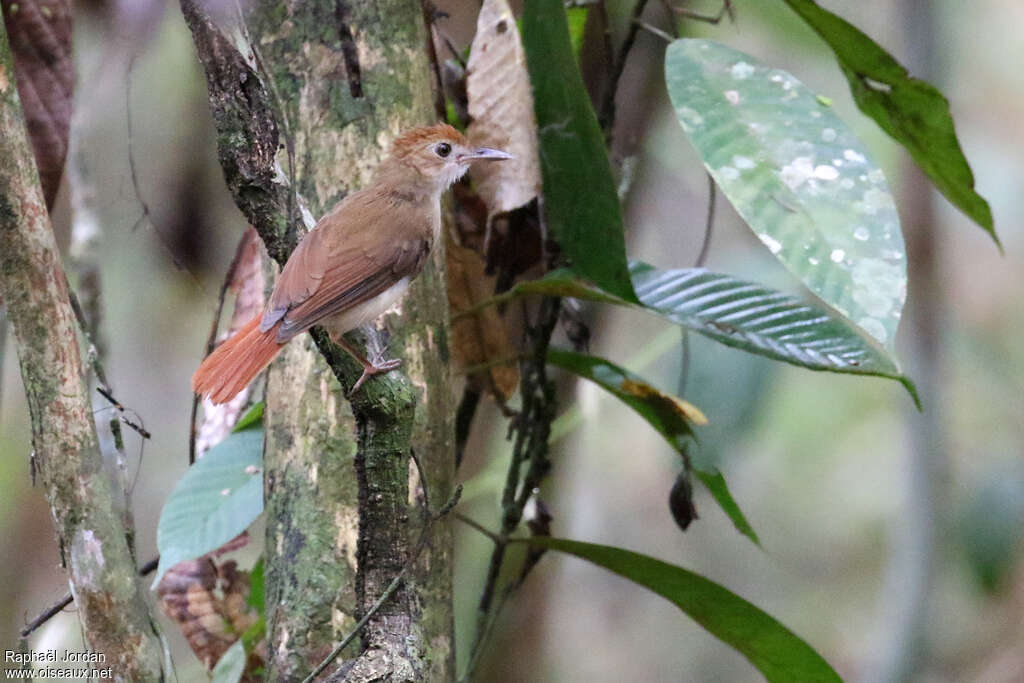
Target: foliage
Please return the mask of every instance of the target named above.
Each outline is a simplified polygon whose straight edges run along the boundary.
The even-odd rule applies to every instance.
[[[904,146],[935,185],[950,201],[986,231],[1001,249],[988,202],[975,191],[973,174],[957,139],[948,101],[937,88],[922,80],[910,77],[906,69],[867,35],[838,16],[818,6],[814,0],[784,0],[829,45],[849,82],[850,89],[860,109],[878,123],[891,137]]]
[[[179,562],[195,558],[216,550],[242,532],[263,512],[262,456],[264,435],[262,428],[251,428],[233,433],[212,448],[190,468],[178,483],[162,510],[157,532],[157,544],[160,555],[160,563],[153,583],[154,587],[166,571]]]
[[[699,152],[709,173],[763,244],[815,294],[877,340],[891,352],[906,292],[905,252],[896,207],[883,173],[835,111],[789,73],[771,68],[751,56],[712,41],[681,38],[667,48],[665,60],[666,82],[680,124]]]
[[[550,228],[574,271],[610,293],[628,301],[635,300],[627,268],[622,215],[601,131],[584,86],[572,49],[568,24],[562,3],[555,0],[527,0],[523,11],[522,34],[534,93],[536,117],[540,140],[545,217]],[[581,201],[581,188],[586,188],[586,201]]]
[[[697,574],[651,557],[614,547],[554,538],[533,538],[530,543],[573,555],[607,569],[651,590],[669,600],[711,633],[730,645],[743,655],[772,683],[833,683],[841,680],[827,662],[805,642],[763,611],[721,586]]]

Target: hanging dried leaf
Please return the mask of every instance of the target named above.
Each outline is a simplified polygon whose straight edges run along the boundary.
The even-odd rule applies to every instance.
[[[538,153],[537,130],[532,93],[525,56],[514,16],[506,0],[485,0],[478,16],[477,29],[468,63],[467,84],[469,113],[473,120],[469,127],[469,137],[475,144],[503,149],[515,157],[499,164],[477,164],[471,171],[473,180],[491,215],[510,211],[527,203],[537,196],[541,187]]]
[[[74,79],[72,55],[71,9],[69,0],[2,0],[3,15],[14,60],[16,82],[47,205],[51,209],[59,187],[67,154]]]
[[[212,669],[223,654],[248,629],[258,622],[258,611],[249,604],[250,582],[249,572],[239,571],[234,560],[218,564],[214,557],[233,544],[229,544],[215,553],[209,554],[195,560],[178,563],[163,576],[157,588],[160,607],[167,616],[178,624],[193,651],[208,670]],[[263,662],[250,662],[247,670],[252,671],[261,666]],[[254,653],[257,658],[261,647],[257,646]],[[245,677],[241,680],[258,680]]]
[[[452,324],[452,347],[457,366],[462,369],[513,356],[515,352],[509,341],[505,323],[495,307],[488,307],[473,315],[463,317]],[[449,241],[447,248],[448,295],[450,308],[454,312],[465,310],[490,297],[494,290],[494,279],[486,275],[484,262],[476,252]],[[493,391],[499,399],[508,399],[516,390],[519,380],[518,365],[514,362],[494,366],[485,372],[475,373],[467,378],[471,382],[483,382],[483,386]]]

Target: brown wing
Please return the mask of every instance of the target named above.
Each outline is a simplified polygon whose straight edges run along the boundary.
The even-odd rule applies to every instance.
[[[430,213],[414,204],[371,193],[355,193],[340,206],[322,219],[320,225],[303,239],[283,269],[261,323],[261,329],[268,329],[281,320],[276,339],[282,343],[326,318],[377,296],[406,276],[415,276],[422,268],[431,247]]]

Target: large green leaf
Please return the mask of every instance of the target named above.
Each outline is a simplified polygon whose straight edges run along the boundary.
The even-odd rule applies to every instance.
[[[974,190],[974,176],[959,144],[948,102],[939,90],[925,81],[910,77],[906,69],[879,45],[854,26],[810,0],[784,0],[808,24],[813,28],[835,53],[838,62],[849,82],[854,99],[861,110],[877,122],[891,137],[904,146],[935,185],[950,201],[990,234],[999,246],[988,202]]]
[[[831,311],[788,294],[753,283],[698,268],[661,270],[636,261],[631,268],[638,295],[646,307],[677,323],[727,345],[815,370],[875,375],[904,380],[897,365],[874,340]]]
[[[231,434],[212,448],[185,473],[162,509],[157,531],[157,543],[160,559],[154,587],[168,569],[179,562],[195,558],[217,549],[246,529],[263,512],[262,457],[264,434],[261,428],[251,428]]]
[[[842,317],[827,308],[758,284],[699,268],[689,269],[658,270],[643,262],[633,262],[630,267],[634,285],[643,309],[728,346],[814,370],[880,376],[898,380],[905,385],[915,402],[919,402],[915,388],[884,349]],[[627,302],[610,296],[563,270],[553,272],[538,280],[521,282],[507,292],[481,303],[472,310],[526,295],[564,296],[629,306]]]
[[[891,350],[906,294],[905,252],[895,204],[882,172],[870,159],[866,149],[826,103],[787,72],[771,68],[746,54],[708,40],[682,39],[671,43],[665,57],[666,84],[680,123],[701,156],[707,168],[735,208],[772,253],[820,297]]]
[[[690,424],[706,424],[707,420],[701,411],[686,401],[660,391],[638,376],[604,359],[572,351],[550,348],[546,359],[551,364],[594,382],[621,400],[658,431],[673,448],[685,458],[687,445],[694,435]],[[757,536],[730,493],[723,477],[717,470],[698,471],[696,476],[705,486],[739,531],[758,544]]]
[[[627,269],[622,215],[603,137],[580,74],[573,51],[565,10],[561,0],[525,0],[522,19],[522,37],[532,84],[539,137],[544,199],[543,204],[547,224],[575,272],[607,291],[629,301],[635,300]]]
[[[519,541],[574,555],[622,576],[666,598],[712,634],[735,649],[750,661],[770,683],[841,683],[841,678],[813,648],[764,611],[716,583],[695,573],[650,557],[619,548],[575,541],[537,536]]]

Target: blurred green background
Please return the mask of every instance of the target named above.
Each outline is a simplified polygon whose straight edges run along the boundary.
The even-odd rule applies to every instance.
[[[1019,297],[1024,288],[1024,93],[1024,4],[1013,0],[824,2],[946,93],[980,192],[991,202],[1005,257],[981,230],[918,180],[904,153],[855,108],[829,50],[779,2],[738,1],[736,24],[684,24],[686,32],[725,42],[786,70],[831,99],[885,169],[905,224],[922,221],[935,249],[938,282],[922,287],[916,254],[908,249],[911,281],[904,317],[921,316],[938,331],[921,338],[907,319],[899,336],[901,361],[925,393],[923,416],[896,382],[815,373],[769,362],[692,337],[685,397],[705,411],[712,424],[700,430],[702,460],[717,462],[763,543],[760,549],[741,536],[702,492],[696,500],[701,519],[682,534],[669,516],[666,497],[679,468],[678,457],[648,425],[590,383],[567,384],[553,448],[554,472],[543,492],[558,536],[628,547],[698,571],[764,608],[816,648],[848,680],[976,681],[982,683],[1024,681],[1024,565],[1020,563],[1024,508],[1024,313]],[[78,87],[70,162],[85,180],[81,205],[92,211],[100,228],[108,375],[120,401],[138,411],[154,438],[144,446],[128,431],[139,559],[153,556],[159,508],[186,466],[191,373],[201,358],[222,275],[244,223],[223,186],[201,71],[176,3],[83,3],[75,10]],[[637,586],[577,560],[548,556],[505,611],[479,679],[498,681],[757,681],[760,677],[739,655],[700,629],[670,604]],[[660,65],[664,43],[642,32],[624,76],[615,155],[635,160],[635,179],[625,203],[630,255],[666,268],[692,265],[702,238],[707,197],[704,171],[668,106]],[[15,648],[19,628],[67,591],[48,509],[29,476],[30,434],[13,339],[8,339],[0,357],[0,548],[0,647]],[[591,308],[594,353],[613,359],[669,391],[680,387],[680,332],[638,312]],[[481,415],[462,470],[468,489],[461,510],[493,528],[507,445],[497,410]],[[720,197],[708,267],[794,291],[798,287]],[[467,650],[490,542],[460,526],[456,576],[459,647]],[[449,1],[445,31],[457,46],[470,41],[477,3]],[[79,639],[74,616],[64,613],[32,637],[35,650]],[[164,621],[180,680],[202,680],[203,672],[174,628]],[[128,79],[139,192],[152,213],[133,230],[142,210],[128,164],[127,104]],[[72,214],[66,187],[54,216],[59,238],[67,246]],[[617,41],[633,3],[609,2]],[[644,19],[665,26],[661,3],[651,2]],[[716,1],[687,3],[688,8],[714,12]]]

